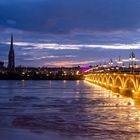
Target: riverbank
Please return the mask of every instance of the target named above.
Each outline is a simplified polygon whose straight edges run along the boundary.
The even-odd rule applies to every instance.
[[[84,79],[83,75],[62,75],[56,74],[58,75],[53,75],[37,74],[32,74],[28,75],[30,74],[24,75],[16,73],[7,73],[5,74],[0,74],[0,80],[84,80]]]

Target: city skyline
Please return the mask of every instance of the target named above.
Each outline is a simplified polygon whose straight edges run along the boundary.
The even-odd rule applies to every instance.
[[[136,57],[134,52],[133,51],[129,54],[129,58],[122,59],[120,55],[119,56],[117,59],[113,59],[108,57],[108,60],[107,61],[103,60],[105,61],[96,61],[95,60],[94,65],[92,60],[91,62],[92,64],[87,64],[83,62],[82,64],[80,63],[76,63],[75,61],[75,64],[71,65],[69,65],[69,61],[67,64],[61,66],[60,63],[59,63],[53,67],[77,67],[82,66],[84,69],[85,65],[86,67],[93,66],[100,66],[104,67],[105,65],[109,67],[112,65],[113,66],[119,66],[126,67],[130,67],[130,66],[132,62],[131,58],[132,56],[132,60],[133,59],[136,66],[137,67],[139,67],[139,59]],[[4,65],[4,61],[0,61],[2,66],[7,67],[10,71],[14,71],[16,67],[38,67],[36,66],[30,65],[30,66],[19,64],[20,65],[16,65],[16,61],[19,61],[16,58],[14,48],[14,37],[12,32],[11,35],[11,39],[10,43],[6,43],[11,45],[10,46],[8,55],[8,59],[7,59],[8,61],[7,66],[5,63]],[[71,47],[68,45],[61,45],[61,47]],[[44,65],[46,66],[39,66],[42,67],[48,67],[48,65]],[[18,44],[16,41],[16,45],[20,45],[18,41]],[[78,45],[79,48],[82,45]],[[74,47],[74,45],[71,46]],[[88,45],[91,46],[93,45]],[[128,49],[123,49],[126,50]]]
[[[115,140],[122,139],[131,140],[139,139],[140,135],[140,0],[0,0],[0,94],[0,140],[105,140],[113,139]]]
[[[23,0],[15,0],[11,2],[8,0],[2,0],[0,3],[0,49],[1,49],[0,56],[0,60],[7,62],[7,58],[10,42],[9,35],[12,31],[14,35],[14,46],[16,54],[16,65],[30,66],[31,65],[36,67],[39,66],[64,66],[85,65],[96,64],[96,61],[99,62],[109,61],[110,58],[117,59],[120,55],[122,59],[123,58],[128,58],[131,51],[135,52],[137,58],[140,58],[139,50],[140,46],[140,17],[139,19],[140,7],[139,9],[140,1],[138,0],[123,0],[125,1],[119,0],[96,0],[92,1],[90,0],[86,1],[82,0],[70,0],[72,1],[64,0],[59,1],[55,0],[34,0]]]

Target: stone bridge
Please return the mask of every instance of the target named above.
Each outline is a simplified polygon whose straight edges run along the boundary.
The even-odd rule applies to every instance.
[[[103,87],[117,93],[123,94],[123,95],[132,97],[133,98],[140,99],[140,75],[136,74],[127,74],[123,73],[125,74],[111,73],[97,73],[95,74],[86,74],[85,76],[85,80],[86,80],[93,83]]]

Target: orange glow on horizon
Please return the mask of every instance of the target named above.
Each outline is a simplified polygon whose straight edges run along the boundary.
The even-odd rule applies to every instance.
[[[60,62],[56,62],[50,63],[52,64],[47,66],[56,67],[71,67],[81,65],[89,65],[90,63],[94,63],[94,61],[58,61]]]

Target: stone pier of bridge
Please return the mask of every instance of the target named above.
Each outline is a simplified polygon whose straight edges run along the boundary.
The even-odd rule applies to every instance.
[[[122,73],[124,74],[120,73],[122,74],[114,73],[94,73],[92,74],[85,74],[85,80],[89,81],[89,82],[93,83],[110,90],[114,92],[119,93],[123,95],[131,97],[136,99],[140,99],[140,75],[138,74],[128,74]]]

